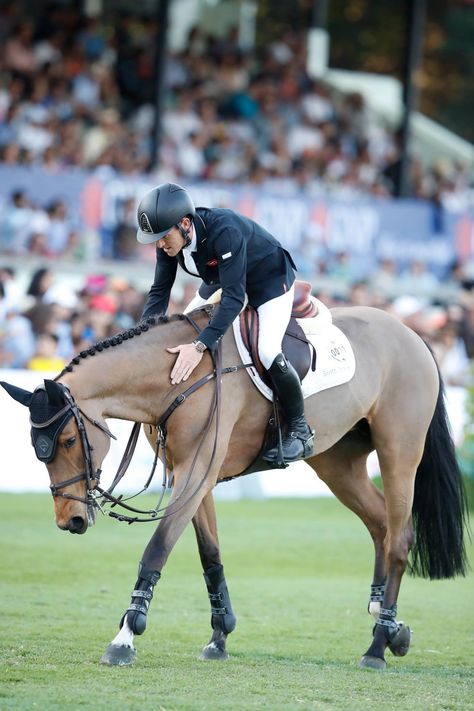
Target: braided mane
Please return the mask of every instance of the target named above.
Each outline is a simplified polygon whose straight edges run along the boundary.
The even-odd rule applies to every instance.
[[[186,317],[182,314],[174,314],[170,316],[165,315],[155,316],[151,316],[140,322],[134,327],[125,331],[98,342],[94,344],[87,349],[82,351],[72,359],[70,363],[59,373],[54,380],[57,380],[66,373],[72,372],[74,366],[80,364],[81,360],[111,347],[114,347],[143,333],[149,330],[150,327],[175,321],[184,320]]]

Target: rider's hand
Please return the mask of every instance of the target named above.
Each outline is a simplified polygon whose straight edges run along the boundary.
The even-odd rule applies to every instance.
[[[171,373],[171,383],[174,385],[187,380],[202,358],[203,354],[197,351],[194,344],[185,344],[172,348],[167,348],[168,353],[179,353]]]

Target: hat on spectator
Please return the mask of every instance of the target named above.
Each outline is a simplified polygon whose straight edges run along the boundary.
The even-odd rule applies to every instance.
[[[91,300],[89,305],[91,310],[97,310],[105,312],[105,313],[114,314],[117,312],[117,306],[115,301],[112,297],[105,294],[96,294]]]
[[[67,309],[75,309],[78,305],[78,298],[74,291],[71,288],[64,284],[57,283],[52,285],[46,292],[43,297],[43,303],[48,304],[56,304]]]
[[[427,305],[426,300],[408,295],[403,295],[395,299],[393,303],[393,309],[400,318],[407,318],[416,314],[423,310]]]
[[[95,275],[91,275],[86,278],[85,284],[81,291],[82,294],[86,294],[91,295],[101,293],[105,288],[107,284],[107,278],[105,275],[97,274]]]

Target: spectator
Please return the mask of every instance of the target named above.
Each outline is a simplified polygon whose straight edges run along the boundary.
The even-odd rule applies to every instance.
[[[431,339],[431,343],[439,366],[442,377],[447,385],[456,386],[469,386],[471,375],[470,371],[471,367],[471,363],[467,354],[465,344],[463,340],[459,335],[457,323],[452,322],[447,322],[445,325],[438,329]]]
[[[30,232],[31,208],[26,193],[20,189],[13,192],[10,199],[10,203],[2,213],[0,223],[0,246],[2,251],[6,254],[21,254],[26,252],[28,244]]]
[[[35,349],[35,339],[32,327],[30,321],[21,312],[18,308],[8,308],[0,322],[0,335],[1,353],[0,362],[3,367],[14,368],[25,368],[33,354]]]
[[[52,285],[54,281],[54,275],[48,267],[41,267],[34,272],[26,291],[27,295],[32,296],[37,302],[41,302],[45,294]]]
[[[66,366],[66,361],[58,355],[58,337],[52,333],[42,333],[37,337],[35,351],[32,357],[27,364],[27,369],[31,370],[47,372],[59,372]]]
[[[405,271],[403,271],[398,280],[398,286],[401,293],[412,296],[428,296],[435,293],[439,287],[439,281],[433,273],[429,272],[425,263],[419,260],[413,260]]]
[[[381,260],[379,266],[371,275],[369,279],[371,288],[374,292],[379,293],[383,296],[393,298],[398,294],[400,294],[400,288],[396,262],[392,259],[385,258]]]

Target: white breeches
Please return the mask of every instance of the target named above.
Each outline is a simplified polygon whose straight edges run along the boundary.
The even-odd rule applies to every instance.
[[[261,305],[257,310],[259,318],[258,349],[259,357],[265,369],[269,369],[278,354],[282,352],[282,343],[291,315],[293,305],[294,293],[294,284],[289,291]]]
[[[258,349],[260,359],[264,367],[268,370],[272,364],[277,355],[282,352],[282,341],[291,316],[294,296],[294,284],[289,291],[262,304],[257,310],[259,318]],[[210,302],[203,298],[197,293],[185,309],[183,313],[188,313],[194,309],[199,308]]]

